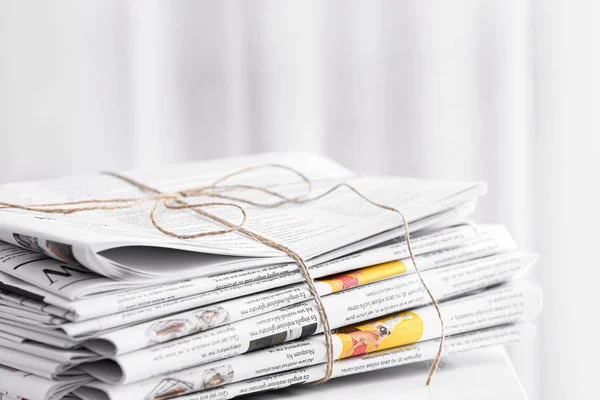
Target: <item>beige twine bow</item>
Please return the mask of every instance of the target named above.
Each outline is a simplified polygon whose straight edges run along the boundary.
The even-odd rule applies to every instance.
[[[233,232],[239,232],[286,254],[296,261],[306,282],[316,305],[323,327],[327,350],[326,375],[314,384],[324,383],[331,378],[334,363],[332,333],[329,320],[321,298],[317,291],[314,281],[305,261],[298,253],[283,245],[243,228],[247,220],[246,210],[240,205],[230,202],[214,202],[191,204],[183,202],[180,198],[209,197],[238,202],[259,207],[274,208],[290,203],[300,204],[318,200],[341,188],[347,188],[372,205],[398,214],[403,222],[408,250],[417,275],[436,309],[441,327],[441,338],[437,354],[425,384],[430,384],[433,375],[440,363],[445,337],[444,324],[440,307],[423,278],[415,260],[411,244],[409,224],[404,214],[394,208],[372,201],[352,186],[345,183],[336,185],[320,195],[310,198],[305,198],[312,191],[312,183],[310,179],[295,169],[280,164],[269,164],[241,169],[218,179],[210,185],[167,194],[162,193],[142,183],[117,173],[107,172],[107,174],[122,180],[142,190],[155,193],[146,197],[136,198],[95,199],[58,203],[23,205],[0,202],[0,209],[10,208],[43,213],[70,214],[86,211],[128,209],[152,201],[156,201],[150,216],[153,225],[162,233],[180,239],[192,239],[201,237],[222,235]],[[234,177],[263,168],[282,169],[293,173],[306,183],[306,192],[292,198],[266,187],[242,184],[218,185]],[[156,218],[160,206],[173,210],[192,210],[199,214],[229,228],[192,234],[179,234],[162,227]],[[232,207],[238,209],[242,216],[242,221],[236,225],[202,209],[215,206],[222,207]],[[278,199],[272,203],[261,203],[225,194],[237,190],[246,190],[262,192]]]

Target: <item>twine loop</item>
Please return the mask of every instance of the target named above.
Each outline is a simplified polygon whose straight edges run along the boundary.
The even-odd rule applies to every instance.
[[[215,180],[212,184],[170,193],[162,193],[155,189],[129,177],[113,172],[104,173],[128,183],[144,191],[154,193],[145,197],[131,198],[94,199],[55,203],[23,205],[0,201],[0,209],[14,209],[51,214],[71,214],[88,211],[128,209],[150,202],[155,202],[149,216],[154,227],[164,234],[179,239],[193,239],[239,232],[289,256],[297,263],[313,298],[322,323],[327,350],[326,375],[314,384],[327,382],[332,377],[334,361],[332,334],[329,319],[313,278],[305,261],[297,252],[280,243],[276,242],[243,228],[249,218],[244,207],[234,202],[265,208],[276,208],[290,203],[300,204],[316,201],[342,188],[348,189],[373,206],[396,213],[403,221],[408,251],[417,275],[430,298],[437,312],[441,327],[441,338],[437,354],[426,381],[426,385],[430,384],[432,378],[440,363],[445,339],[444,324],[440,307],[421,274],[416,262],[411,243],[409,224],[404,214],[395,208],[374,202],[351,185],[345,183],[337,184],[318,196],[307,198],[312,189],[312,182],[308,177],[296,169],[280,164],[267,164],[241,169]],[[222,184],[233,178],[254,171],[268,168],[288,171],[297,176],[306,186],[305,191],[298,195],[290,197],[273,189],[274,185],[270,186],[261,186],[246,184]],[[168,210],[191,210],[228,228],[187,234],[180,234],[167,229],[158,222],[157,215],[161,208]],[[205,210],[212,207],[236,208],[242,216],[240,223],[233,223]],[[262,203],[228,194],[237,191],[254,191],[269,195],[275,201]],[[214,198],[228,201],[189,204],[180,200],[201,197]]]

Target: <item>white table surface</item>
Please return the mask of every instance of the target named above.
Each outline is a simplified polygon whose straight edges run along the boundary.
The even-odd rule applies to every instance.
[[[339,378],[318,386],[309,385],[292,387],[277,391],[260,393],[246,398],[251,399],[292,399],[296,400],[333,399],[368,399],[372,400],[387,399],[436,400],[470,400],[493,399],[528,400],[526,395],[505,350],[497,347],[444,357],[440,368],[435,375],[431,386],[425,386],[428,364],[424,362],[405,366],[381,370]]]

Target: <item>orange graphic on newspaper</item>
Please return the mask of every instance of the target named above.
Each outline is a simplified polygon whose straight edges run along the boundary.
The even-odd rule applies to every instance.
[[[169,318],[160,320],[153,324],[146,330],[145,334],[148,339],[148,343],[151,345],[168,341],[197,332],[207,330],[224,324],[228,321],[229,313],[225,308],[215,305],[199,309],[193,311],[193,316],[192,320],[185,318],[173,319]]]
[[[345,358],[359,355],[379,350],[396,347],[417,342],[421,338],[424,328],[424,323],[420,316],[412,312],[404,312],[379,319],[363,324],[342,328],[335,334],[342,342],[342,352],[338,358]]]
[[[333,293],[348,289],[354,287],[385,279],[391,277],[405,273],[407,269],[405,264],[400,261],[392,261],[340,274],[329,278],[319,280],[320,282],[324,282],[330,285]]]
[[[188,334],[192,332],[193,326],[192,322],[187,319],[167,319],[151,325],[146,331],[146,337],[149,339],[148,344],[156,344],[175,339]]]

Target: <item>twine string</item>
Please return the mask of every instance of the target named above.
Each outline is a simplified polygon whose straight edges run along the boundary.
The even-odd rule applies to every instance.
[[[433,376],[439,365],[445,340],[445,328],[440,306],[421,274],[414,255],[411,242],[409,224],[404,214],[395,208],[373,201],[351,185],[344,183],[336,185],[317,196],[306,198],[312,189],[312,183],[309,178],[294,168],[278,164],[268,164],[241,169],[220,178],[209,185],[166,194],[141,182],[120,174],[112,172],[104,173],[126,182],[139,189],[153,194],[145,197],[133,198],[92,199],[67,202],[25,205],[0,202],[0,209],[15,209],[52,214],[71,214],[88,211],[128,209],[155,200],[150,216],[153,226],[165,235],[180,239],[192,239],[238,232],[254,239],[263,244],[286,254],[297,263],[315,303],[323,328],[327,351],[326,372],[325,377],[313,383],[318,384],[328,381],[332,377],[334,361],[332,331],[325,307],[315,285],[315,282],[304,259],[295,251],[284,245],[244,228],[248,218],[246,209],[231,201],[264,208],[275,208],[291,203],[300,204],[317,201],[342,188],[348,189],[373,206],[396,213],[403,221],[407,246],[412,263],[420,281],[427,293],[436,310],[441,325],[441,338],[437,354],[428,375],[426,385],[430,384]],[[266,168],[284,170],[296,175],[306,186],[305,191],[298,195],[290,197],[269,187],[244,184],[221,185],[226,181],[253,171]],[[158,222],[157,215],[161,208],[169,210],[190,210],[228,228],[187,234],[180,234],[167,229]],[[205,210],[211,207],[227,207],[237,209],[242,217],[239,223],[233,223]],[[266,194],[276,199],[273,203],[262,203],[245,198],[226,194],[233,191],[254,191]],[[230,202],[185,203],[181,198],[204,197],[226,200]]]

